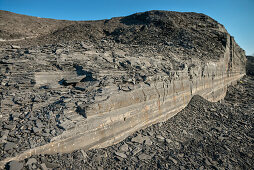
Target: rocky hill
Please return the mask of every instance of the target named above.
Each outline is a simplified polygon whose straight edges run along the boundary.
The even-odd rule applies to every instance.
[[[11,12],[0,10],[0,21],[1,19],[0,28],[0,40],[9,40],[18,39],[31,38],[44,35],[61,28],[74,23],[73,21],[62,21],[58,20],[35,17],[17,14]]]
[[[211,18],[203,14],[191,13],[184,13],[164,11],[152,11],[134,14],[126,17],[119,17],[108,20],[94,21],[64,21],[40,18],[14,14],[6,11],[1,11],[0,16],[2,20],[2,24],[0,28],[1,33],[0,38],[9,40],[19,38],[34,37],[35,41],[29,42],[33,45],[38,43],[43,44],[72,43],[87,41],[94,43],[99,43],[103,40],[107,40],[122,44],[150,46],[157,45],[161,46],[160,50],[164,51],[165,46],[170,47],[179,51],[184,51],[184,54],[197,56],[195,54],[205,55],[208,57],[215,57],[219,58],[226,45],[227,33],[223,25],[220,24]],[[24,43],[23,41],[20,45]]]
[[[66,168],[70,166],[59,162],[67,162],[64,153],[71,156],[78,150],[82,148],[80,152],[85,158],[89,149],[102,148],[121,142],[136,131],[169,119],[186,107],[190,101],[200,103],[219,102],[226,96],[228,86],[235,83],[246,74],[246,59],[244,51],[237,44],[222,25],[204,14],[163,11],[151,11],[99,21],[63,21],[25,16],[1,11],[0,40],[0,127],[1,131],[0,146],[0,166],[12,168],[16,167]],[[149,156],[145,149],[141,152],[143,146],[157,146],[156,142],[151,137],[144,137],[143,133],[139,138],[130,142],[140,143],[131,149],[125,145],[125,149],[109,154],[117,160],[125,160],[129,157],[135,159],[131,164],[148,160],[159,155],[155,152]],[[164,132],[155,136],[162,144],[171,143],[164,127]],[[208,158],[203,160],[211,167],[213,162]],[[57,165],[51,162],[59,154]],[[94,169],[90,164],[85,163],[83,167]],[[176,160],[172,155],[169,159],[175,164]],[[216,109],[223,109],[230,115],[223,105]],[[191,134],[187,139],[196,139]],[[251,82],[252,78],[247,78],[246,82]],[[228,167],[226,163],[220,166]],[[148,167],[155,167],[151,163]],[[243,121],[241,116],[238,121]],[[163,146],[163,150],[169,149]],[[252,126],[247,122],[248,127]],[[202,97],[192,97],[198,95]]]

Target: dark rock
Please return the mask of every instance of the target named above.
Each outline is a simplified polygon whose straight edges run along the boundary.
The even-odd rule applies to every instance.
[[[4,128],[10,130],[11,130],[15,129],[16,125],[14,124],[8,124],[4,125]]]
[[[83,76],[78,76],[76,77],[66,78],[63,80],[63,84],[66,85],[75,85],[79,82],[85,77]]]
[[[8,163],[8,169],[11,170],[22,170],[23,168],[23,163],[16,161],[12,161]]]
[[[17,144],[11,142],[7,142],[4,146],[4,150],[6,151],[11,150],[17,147]]]
[[[5,131],[1,131],[1,133],[0,144],[5,142],[8,136],[9,132],[9,130],[3,130]]]
[[[55,168],[58,168],[59,166],[59,165],[55,163],[45,162],[46,167],[49,168],[53,168],[51,169]]]
[[[93,148],[85,147],[86,151],[74,151],[70,153],[62,153],[39,155],[41,149],[27,161],[26,169],[48,168],[59,169],[117,169],[180,169],[203,169],[207,168],[220,169],[251,169],[253,165],[253,95],[253,77],[245,76],[236,85],[224,86],[230,75],[234,80],[244,74],[245,64],[245,55],[243,50],[239,47],[221,24],[204,14],[171,12],[167,11],[150,11],[107,20],[83,22],[62,21],[32,18],[0,10],[0,15],[3,19],[3,37],[12,38],[22,38],[28,35],[37,35],[33,38],[16,41],[1,42],[0,77],[0,129],[1,133],[0,152],[0,159],[4,160],[25,153],[29,153],[29,149],[51,143],[55,143],[59,140],[72,144],[70,139],[76,135],[87,137],[95,132],[89,130],[101,130]],[[210,102],[199,96],[193,96],[189,104],[180,112],[168,120],[145,128],[146,123],[153,117],[157,120],[156,109],[163,117],[166,109],[172,107],[182,100],[186,105],[189,100],[188,93],[211,95],[215,101],[219,93],[223,94],[227,88],[227,93],[224,103]],[[134,128],[143,126],[143,129],[136,132],[119,143],[103,148],[96,149],[101,143],[112,144]],[[127,129],[119,123],[111,127],[111,123],[123,119],[122,125],[126,125],[140,121],[140,125]],[[148,113],[135,119],[135,114],[139,113],[139,109]],[[207,85],[211,84],[210,80],[215,83],[210,90],[206,91]],[[61,144],[53,146],[52,151],[56,148],[65,150]],[[66,150],[78,147],[75,142],[75,146],[67,146]],[[20,46],[10,49],[9,44]],[[214,62],[223,67],[213,67]],[[184,94],[175,91],[185,89]],[[175,92],[175,96],[170,96],[171,91]],[[24,53],[23,46],[29,49]],[[140,95],[137,90],[143,90]],[[152,115],[149,111],[155,111]]]
[[[246,67],[246,73],[249,75],[254,75],[254,56],[246,56],[247,60]]]
[[[170,160],[175,164],[177,164],[177,160],[170,156],[168,156],[169,161]]]
[[[97,170],[103,170],[103,168],[99,166],[98,168],[97,166]]]
[[[206,158],[205,159],[205,164],[209,166],[211,166],[212,165],[210,161]]]

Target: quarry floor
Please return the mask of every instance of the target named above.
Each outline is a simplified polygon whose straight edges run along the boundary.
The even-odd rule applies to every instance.
[[[172,118],[164,122],[156,124],[136,132],[121,142],[110,147],[99,149],[93,149],[88,151],[80,150],[67,154],[45,155],[33,156],[21,162],[12,161],[6,165],[6,169],[25,169],[94,169],[187,169],[252,169],[254,166],[254,76],[245,76],[233,86],[229,86],[227,94],[224,101],[213,103],[207,101],[199,96],[194,96],[187,107]]]

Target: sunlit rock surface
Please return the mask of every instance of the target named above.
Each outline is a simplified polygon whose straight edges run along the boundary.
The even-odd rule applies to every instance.
[[[24,23],[29,22],[37,22],[47,26],[50,22],[50,29],[46,30],[35,29],[33,35],[18,30],[18,36],[13,38],[7,25],[0,27],[2,37],[0,59],[0,111],[2,136],[0,141],[1,150],[1,166],[12,160],[22,160],[32,155],[62,153],[70,152],[82,148],[87,149],[105,147],[118,142],[137,130],[158,122],[165,121],[185,108],[194,95],[199,95],[208,100],[213,102],[221,100],[226,96],[227,86],[233,84],[245,74],[246,57],[244,52],[227,32],[223,26],[206,15],[194,13],[185,13],[162,11],[149,11],[128,16],[98,21],[80,21],[76,22],[38,19],[34,21],[24,19]],[[1,10],[0,16],[10,18],[9,23],[14,24],[10,16],[14,15]],[[23,27],[31,29],[32,23]],[[16,13],[15,17],[19,17]]]

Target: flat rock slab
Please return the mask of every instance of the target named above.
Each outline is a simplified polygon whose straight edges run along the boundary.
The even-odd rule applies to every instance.
[[[4,150],[6,151],[11,150],[17,147],[17,144],[11,142],[7,142],[4,146]]]
[[[11,161],[8,165],[9,170],[22,170],[23,168],[23,163],[16,161]]]

